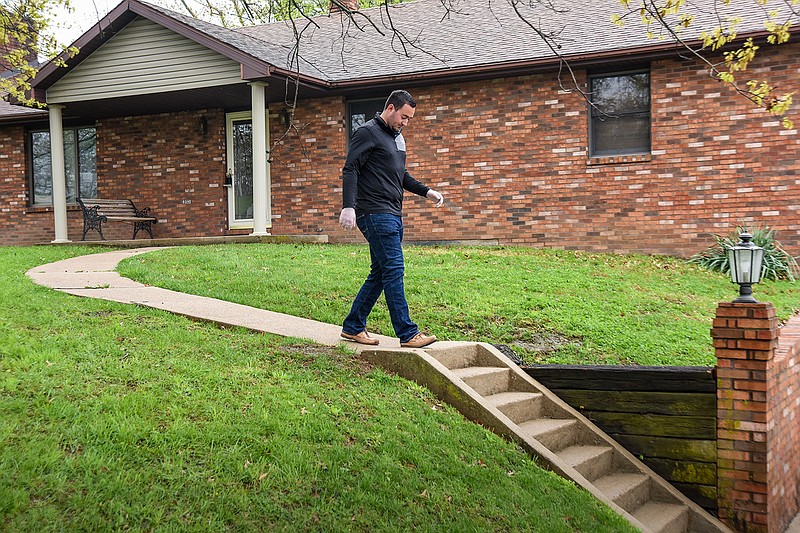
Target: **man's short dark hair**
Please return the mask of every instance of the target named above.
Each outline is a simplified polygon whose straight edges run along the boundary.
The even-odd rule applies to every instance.
[[[407,104],[413,108],[417,105],[410,93],[404,90],[395,90],[390,95],[385,104],[384,109],[388,108],[391,103],[396,111],[400,109]]]

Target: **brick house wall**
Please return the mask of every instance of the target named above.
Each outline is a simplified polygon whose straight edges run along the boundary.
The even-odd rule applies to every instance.
[[[270,124],[272,207],[272,234],[327,234],[333,236],[342,232],[337,223],[341,205],[341,171],[346,157],[345,100],[339,97],[303,101],[295,111],[290,129],[281,124],[280,117],[286,107],[282,105],[270,105]],[[331,240],[342,240],[340,236]]]
[[[11,127],[0,127],[0,226],[2,230],[0,241],[3,245],[19,245],[40,242],[50,242],[53,238],[53,216],[51,208],[29,208],[29,184],[26,177],[27,157],[24,148],[25,130],[21,125]],[[70,224],[70,232],[74,235],[74,225]]]
[[[599,251],[624,251],[689,255],[714,243],[708,233],[727,233],[740,222],[754,222],[778,229],[778,238],[794,253],[800,252],[798,158],[800,154],[797,130],[786,130],[774,119],[714,80],[696,62],[663,60],[651,64],[652,154],[647,156],[590,159],[587,152],[588,132],[587,107],[580,94],[560,92],[552,75],[537,75],[479,82],[411,89],[419,104],[411,125],[404,131],[409,149],[409,172],[446,195],[446,205],[435,211],[427,200],[406,195],[406,240],[494,240],[504,243]],[[300,133],[287,135],[282,148],[305,155],[284,169],[273,168],[273,183],[282,179],[304,186],[294,201],[302,207],[276,225],[278,232],[299,233],[320,228],[334,241],[361,241],[358,235],[341,231],[336,223],[340,206],[340,169],[344,161],[344,102],[333,99],[311,106],[305,101],[298,113]],[[770,66],[755,69],[786,91],[798,86],[797,46],[765,49],[760,63]],[[587,73],[579,71],[579,80],[584,83]]]
[[[700,64],[691,61],[661,60],[651,63],[652,153],[646,156],[589,159],[587,105],[579,93],[561,91],[554,74],[539,74],[487,81],[409,88],[419,102],[415,117],[406,131],[409,172],[446,195],[445,206],[435,210],[427,199],[406,195],[406,241],[442,241],[469,240],[596,251],[659,253],[688,256],[714,243],[708,233],[727,233],[740,222],[753,222],[777,229],[780,241],[794,254],[800,253],[800,176],[800,141],[796,130],[786,130],[774,119],[708,76]],[[227,230],[227,195],[221,184],[225,171],[224,111],[217,110],[98,120],[98,184],[101,195],[130,197],[140,206],[150,206],[162,221],[154,228],[157,238],[245,233]],[[327,234],[332,242],[363,242],[358,232],[345,232],[337,225],[341,202],[341,171],[346,155],[345,98],[331,97],[299,102],[290,131],[280,121],[283,104],[270,104],[273,234]],[[794,90],[800,82],[796,44],[764,49],[754,71],[769,78],[782,92]],[[201,116],[207,117],[208,129],[204,137],[197,128]],[[78,240],[72,225],[77,213],[70,212],[70,238]],[[587,72],[577,71],[579,82],[586,83]]]
[[[106,119],[97,122],[97,158],[98,196],[108,198],[131,198],[138,208],[150,207],[160,221],[152,228],[156,238],[175,237],[221,236],[227,234],[227,193],[223,183],[226,171],[225,160],[225,114],[219,110],[202,110],[192,112],[170,113],[149,116]],[[106,238],[130,238],[132,234],[131,226],[124,224],[107,224],[103,230]],[[205,119],[205,134],[201,129],[201,119]]]
[[[96,123],[98,194],[106,198],[131,198],[139,208],[150,207],[160,220],[152,229],[155,237],[189,237],[234,234],[227,230],[227,197],[223,182],[225,174],[225,115],[221,110],[203,111],[101,120]],[[6,229],[1,242],[6,245],[50,242],[55,234],[52,208],[29,206],[29,164],[25,150],[25,129],[21,126],[0,128],[0,216]],[[79,241],[82,234],[82,213],[76,206],[68,206],[68,230],[71,241]],[[103,225],[105,239],[131,239],[132,225],[115,223]],[[200,117],[205,117],[207,126],[205,135],[200,130]],[[98,232],[90,231],[86,240],[99,240]]]
[[[796,398],[800,386],[800,316],[794,316],[785,324],[779,325],[772,303],[719,303],[712,333],[717,357],[717,422],[718,502],[720,518],[736,531],[783,532],[800,509],[800,457],[797,452],[800,447],[800,401]]]

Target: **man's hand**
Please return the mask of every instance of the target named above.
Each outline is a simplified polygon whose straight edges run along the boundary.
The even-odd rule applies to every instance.
[[[437,208],[443,205],[443,203],[444,199],[442,194],[437,191],[430,189],[427,194],[427,198],[437,201],[436,206]]]
[[[356,217],[354,208],[343,208],[340,215],[339,222],[340,226],[346,230],[351,230],[355,227],[356,223]]]

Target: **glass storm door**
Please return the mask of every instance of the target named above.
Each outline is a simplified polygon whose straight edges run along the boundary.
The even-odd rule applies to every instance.
[[[251,116],[249,112],[229,114],[227,118],[228,154],[228,168],[226,184],[228,185],[229,225],[232,228],[243,228],[252,227],[253,221],[253,179],[252,126]]]
[[[230,113],[227,116],[227,163],[228,167],[226,185],[228,189],[229,228],[253,228],[253,155],[252,146],[253,136],[252,117],[251,112]]]

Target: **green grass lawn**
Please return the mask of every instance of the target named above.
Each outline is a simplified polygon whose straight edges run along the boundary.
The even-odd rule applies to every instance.
[[[520,449],[463,418],[419,386],[365,365],[348,352],[236,329],[225,329],[151,309],[75,297],[34,285],[23,272],[41,264],[105,249],[74,247],[0,248],[0,532],[40,531],[469,531],[606,532],[632,531],[626,522],[570,483],[537,467]],[[409,291],[415,313],[438,334],[458,330],[465,338],[495,336],[504,341],[535,328],[554,331],[562,327],[554,319],[540,320],[534,309],[561,308],[566,301],[539,274],[544,265],[572,257],[568,254],[545,256],[525,250],[415,249],[409,253]],[[279,300],[317,319],[338,321],[364,272],[366,248],[262,245],[161,250],[125,266],[140,278],[149,270],[159,273],[159,284],[184,283],[192,290],[271,307]],[[591,261],[647,261],[587,256],[584,267],[591,274]],[[504,293],[523,292],[512,302],[494,294],[501,286]],[[376,327],[385,330],[385,311],[379,312]],[[666,272],[684,268],[668,260]],[[729,295],[730,287],[719,281],[720,293]],[[599,296],[586,291],[587,301]]]
[[[726,276],[711,273],[680,259],[658,256],[598,254],[513,247],[406,247],[406,289],[413,320],[441,339],[479,341],[509,345],[530,363],[617,364],[714,366],[710,329],[717,302],[735,299],[738,289]],[[139,256],[120,264],[120,273],[148,284],[218,298],[340,325],[370,266],[367,246],[313,245],[261,245],[257,244],[173,248]],[[780,317],[787,318],[800,307],[800,283],[766,282],[755,286],[756,299],[774,302]],[[393,336],[387,308],[381,299],[367,326],[373,331]]]

